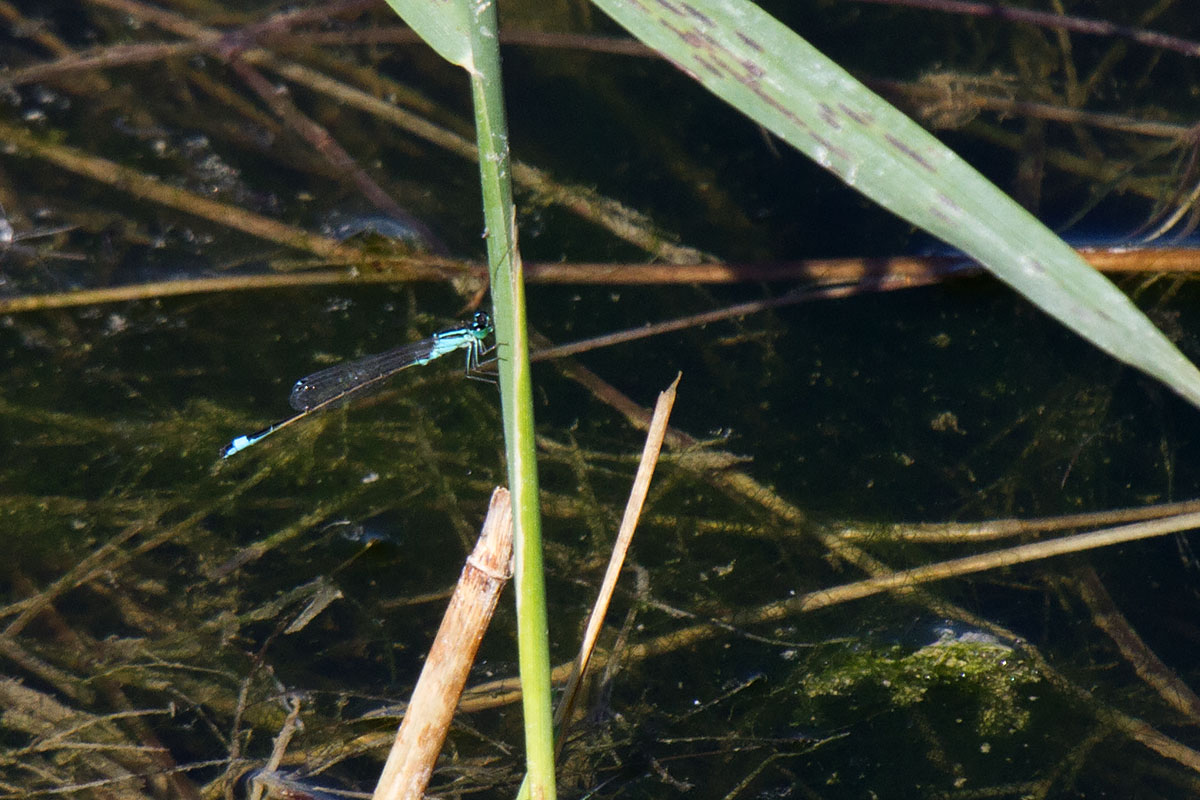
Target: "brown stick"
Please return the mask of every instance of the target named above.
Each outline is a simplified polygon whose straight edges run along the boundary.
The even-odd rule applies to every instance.
[[[561,729],[572,712],[580,684],[586,671],[636,528],[660,454],[681,376],[680,372],[668,388],[659,394],[639,465],[600,591],[589,618],[581,645],[555,715],[556,739],[556,758],[564,740]]]
[[[677,264],[527,263],[526,276],[530,283],[624,285],[728,284],[755,281],[810,281],[820,285],[843,284],[828,291],[830,297],[878,289],[893,289],[926,285],[957,276],[983,273],[962,260],[939,257],[900,256],[885,258],[857,258],[811,259],[751,264],[703,263]],[[168,296],[239,290],[350,283],[399,283],[409,280],[444,280],[447,273],[483,279],[484,267],[472,262],[428,256],[393,259],[370,256],[350,250],[350,257],[341,260],[370,265],[371,270],[329,269],[309,271],[292,266],[286,274],[243,275],[137,284],[41,295],[29,295],[0,299],[0,314]],[[1080,249],[1080,254],[1094,267],[1105,273],[1200,273],[1200,250],[1191,248],[1134,248]],[[197,207],[189,200],[186,204],[165,203],[226,225],[231,217],[242,217],[240,230],[291,246],[304,247],[306,242],[295,237],[307,233],[269,220],[270,228],[251,227],[256,215],[204,199],[205,206]],[[122,176],[99,177],[84,168],[74,170],[113,184]],[[338,245],[322,237],[306,234],[322,244]],[[110,164],[97,159],[97,169],[106,170]],[[0,138],[9,130],[0,124]],[[316,247],[309,250],[332,258]],[[59,163],[59,153],[47,159]],[[787,304],[780,300],[762,303]]]
[[[227,59],[230,66],[242,79],[269,106],[279,119],[296,132],[355,186],[374,206],[393,218],[400,221],[419,236],[420,240],[438,255],[449,256],[449,250],[430,228],[390,197],[325,128],[300,111],[284,92],[266,80],[258,70],[239,56],[231,54]]]
[[[999,19],[1008,22],[1030,24],[1051,29],[1087,35],[1121,37],[1149,47],[1172,51],[1190,57],[1200,57],[1200,43],[1179,37],[1110,22],[1106,20],[1089,18],[1004,6],[991,2],[966,2],[962,0],[858,0],[862,2],[889,5],[898,5],[966,15]]]
[[[374,800],[416,800],[423,795],[481,640],[496,606],[500,592],[510,576],[509,564],[512,551],[512,517],[508,491],[498,487],[493,493],[488,514],[477,546],[465,565],[423,669],[373,796]]]
[[[111,161],[91,155],[77,149],[42,141],[21,128],[0,123],[0,139],[16,147],[18,153],[32,155],[71,172],[126,191],[135,196],[211,220],[233,229],[324,257],[351,259],[356,251],[334,240],[283,224],[240,208],[217,202],[169,185],[142,173]]]
[[[1076,571],[1078,593],[1092,612],[1093,623],[1111,639],[1142,680],[1157,693],[1169,705],[1188,718],[1194,726],[1200,719],[1200,698],[1142,639],[1117,606],[1093,567],[1086,565]]]
[[[514,181],[534,195],[536,201],[560,205],[590,220],[662,260],[674,263],[700,260],[705,255],[696,249],[672,244],[663,233],[653,228],[634,211],[585,187],[565,185],[554,180],[544,171],[514,159],[512,167]],[[341,83],[318,71],[278,58],[262,48],[253,48],[240,54],[245,61],[268,70],[315,92],[328,95],[347,107],[362,110],[451,152],[471,160],[477,159],[474,142],[468,137],[441,127],[358,88]],[[94,4],[116,10],[180,36],[220,43],[213,38],[219,31],[196,23],[180,15],[134,0],[90,0]]]
[[[1200,511],[1200,499],[1168,503],[1029,519],[1010,518],[973,522],[896,524],[884,526],[863,526],[854,522],[836,523],[829,526],[840,538],[850,541],[878,540],[916,542],[927,544],[950,543],[974,543],[1061,530],[1103,527]]]

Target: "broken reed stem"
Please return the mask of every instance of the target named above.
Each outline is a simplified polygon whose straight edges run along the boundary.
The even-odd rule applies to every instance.
[[[418,681],[373,796],[374,800],[415,800],[423,796],[480,643],[497,604],[500,592],[511,576],[513,527],[509,491],[496,487],[491,498],[488,514],[475,550],[466,562]]]
[[[555,751],[556,760],[563,744],[562,727],[571,714],[582,678],[586,671],[613,594],[647,496],[651,480],[658,462],[681,375],[680,372],[667,389],[661,392],[657,400],[639,465],[602,584],[588,621],[581,645],[555,716],[555,727],[558,732]]]

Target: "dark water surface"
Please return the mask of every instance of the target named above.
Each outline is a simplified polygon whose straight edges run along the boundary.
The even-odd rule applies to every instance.
[[[1200,786],[1200,701],[1186,694],[1200,675],[1199,562],[1187,537],[1167,537],[914,587],[803,613],[766,614],[772,604],[874,575],[1036,540],[1033,527],[998,538],[949,541],[900,537],[895,525],[1041,518],[1186,500],[1198,495],[1196,411],[1141,374],[1116,364],[988,277],[796,306],[587,353],[578,362],[644,407],[682,371],[673,425],[702,442],[664,455],[601,646],[613,660],[596,674],[566,735],[560,797],[1191,797]],[[470,289],[426,282],[231,290],[23,312],[0,316],[0,542],[4,564],[0,796],[246,796],[245,773],[263,766],[293,701],[302,711],[281,767],[294,783],[369,792],[493,488],[506,482],[498,395],[493,385],[464,379],[456,357],[404,372],[383,391],[301,423],[222,463],[226,442],[287,415],[291,383],[316,369],[443,330],[469,315]],[[514,45],[504,49],[514,154],[560,181],[621,202],[678,245],[737,261],[896,254],[921,247],[913,233],[653,59]],[[214,54],[199,52],[22,83],[6,92],[0,124],[124,165],[201,196],[312,232],[378,211]],[[1172,53],[1003,23],[868,5],[813,3],[771,9],[848,67],[876,83],[951,75],[976,92],[1183,124],[1195,117],[1196,64]],[[13,243],[0,257],[0,299],[203,277],[273,274],[310,256],[129,195],[12,146],[0,154],[0,199],[16,234],[71,228]],[[565,368],[542,362],[534,371],[554,663],[572,658],[633,478],[643,434]],[[1191,186],[1187,147],[1126,133],[986,113],[938,133],[1050,222],[1120,237],[1150,217],[1175,186]],[[483,256],[474,164],[303,86],[289,85],[296,107],[320,123],[387,192],[461,258]],[[470,136],[466,81],[418,45],[364,44],[351,34],[396,23],[385,8],[297,30],[347,38],[318,44],[285,33],[270,49]],[[791,286],[532,286],[531,322],[557,343],[779,294]],[[459,716],[432,786],[440,794],[511,797],[522,773],[519,705],[480,698]],[[72,49],[175,41],[147,18],[68,2],[26,4],[0,46],[10,71],[54,60],[45,33]],[[602,225],[518,188],[522,249],[528,261],[654,261]],[[1188,280],[1144,278],[1120,283],[1191,359],[1200,358],[1200,296]],[[617,33],[589,6],[501,6],[511,29]],[[516,675],[512,593],[505,594],[468,686]],[[161,7],[197,23],[233,31],[274,10]],[[1143,25],[1195,39],[1200,31],[1180,5]],[[1122,4],[1093,4],[1086,14],[1137,25]],[[1120,180],[1087,174],[1080,163],[1124,165]],[[412,251],[375,237],[377,252]]]

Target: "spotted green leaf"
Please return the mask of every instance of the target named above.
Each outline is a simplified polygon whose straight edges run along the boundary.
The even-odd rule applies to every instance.
[[[967,253],[1032,302],[1109,354],[1160,379],[1194,404],[1200,406],[1200,373],[1109,280],[1086,264],[1068,245],[920,126],[872,92],[782,24],[746,0],[592,0],[607,14],[718,96],[887,209]]]

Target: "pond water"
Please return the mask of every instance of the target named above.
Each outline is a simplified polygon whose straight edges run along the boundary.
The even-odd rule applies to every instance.
[[[300,375],[450,328],[475,310],[479,286],[468,279],[382,282],[371,270],[420,246],[363,231],[355,245],[378,260],[347,267],[245,228],[251,216],[322,236],[329,220],[368,220],[378,213],[327,152],[316,151],[212,48],[165,50],[192,25],[242,31],[277,10],[184,5],[126,8],[18,2],[23,21],[4,33],[2,55],[12,74],[96,47],[105,67],[14,79],[1,112],[0,198],[15,239],[0,256],[0,303],[42,297],[36,309],[7,305],[0,320],[0,517],[4,522],[3,796],[244,797],[297,700],[301,719],[283,755],[286,792],[371,791],[446,601],[506,467],[496,386],[464,379],[457,355],[403,372],[380,391],[307,419],[224,461],[222,446],[289,414],[288,391]],[[803,612],[794,599],[873,576],[1111,523],[1015,524],[985,537],[968,524],[1142,508],[1196,497],[1196,409],[1068,332],[997,282],[977,275],[923,288],[808,302],[585,353],[575,363],[539,362],[534,372],[554,664],[573,657],[637,466],[643,438],[597,381],[644,407],[682,372],[672,425],[699,442],[665,451],[601,645],[605,654],[565,735],[560,797],[1191,797],[1200,786],[1197,605],[1200,565],[1187,536],[1165,537],[890,591]],[[917,252],[929,243],[657,61],[544,42],[504,48],[514,156],[551,176],[567,201],[518,185],[522,252],[529,262],[652,262],[645,239],[741,263]],[[770,9],[864,78],[915,104],[934,86],[953,85],[969,99],[1023,99],[1156,121],[1192,118],[1197,65],[1170,52],[1005,23],[869,5],[810,3]],[[397,24],[383,6],[281,31],[251,61],[458,259],[483,258],[476,166],[453,151],[298,81],[284,60],[385,99],[448,131],[470,138],[467,84],[418,44],[395,43]],[[1138,228],[1188,176],[1187,147],[1128,130],[1063,124],[1012,113],[966,115],[942,137],[1053,224],[1119,237]],[[511,797],[522,775],[520,706],[494,683],[517,674],[511,591],[484,641],[431,792]],[[781,294],[790,284],[642,286],[531,284],[531,323],[556,344]],[[1190,358],[1200,359],[1197,289],[1186,278],[1143,277],[1119,283]],[[130,191],[125,173],[83,176],[20,136],[67,147],[241,212],[229,225]],[[588,5],[502,7],[511,31],[618,32]],[[1196,38],[1196,22],[1168,4],[1148,23],[1110,2],[1094,15]],[[258,277],[339,271],[319,285],[251,285]],[[577,214],[580,198],[624,204],[620,213]],[[125,64],[117,44],[165,48]],[[168,283],[218,281],[179,295]],[[621,217],[645,238],[617,235]],[[1112,161],[1121,176],[1085,167]]]

